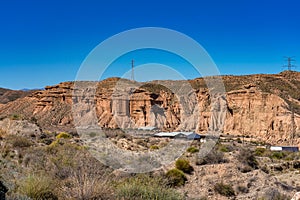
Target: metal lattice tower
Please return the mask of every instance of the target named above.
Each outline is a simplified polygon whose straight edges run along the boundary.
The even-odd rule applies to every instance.
[[[295,57],[284,57],[287,59],[285,60],[287,63],[287,65],[283,65],[283,67],[288,69],[289,72],[290,70],[291,72],[292,68],[296,68],[296,66],[292,64],[292,63],[296,61],[294,58]]]

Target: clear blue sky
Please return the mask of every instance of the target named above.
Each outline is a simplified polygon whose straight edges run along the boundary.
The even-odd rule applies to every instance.
[[[283,56],[295,56],[300,61],[300,2],[296,0],[275,1],[257,0],[212,0],[178,1],[174,0],[166,1],[161,0],[141,1],[88,0],[82,1],[34,0],[2,0],[0,5],[0,87],[16,89],[29,88],[41,88],[47,85],[52,85],[63,81],[74,80],[81,63],[91,50],[102,41],[115,34],[129,29],[149,26],[170,28],[181,32],[191,37],[200,43],[209,53],[217,65],[222,74],[278,73],[282,70]],[[191,71],[187,78],[194,78]],[[107,76],[119,76],[113,72]],[[141,64],[139,59],[135,57],[137,64]],[[130,67],[130,60],[127,65]]]

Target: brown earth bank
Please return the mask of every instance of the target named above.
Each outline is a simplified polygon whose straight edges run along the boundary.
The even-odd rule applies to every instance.
[[[178,130],[195,130],[199,133],[205,133],[211,125],[212,106],[213,96],[210,89],[206,88],[206,82],[215,77],[209,77],[205,79],[199,78],[187,82],[173,81],[155,81],[144,83],[139,83],[117,78],[110,78],[96,83],[86,82],[80,82],[75,84],[86,84],[85,91],[78,92],[78,86],[74,87],[74,82],[66,82],[53,86],[48,86],[43,90],[37,91],[27,96],[18,98],[12,101],[6,102],[0,106],[0,118],[12,117],[25,119],[35,123],[44,130],[63,130],[74,131],[74,116],[86,119],[88,112],[92,112],[94,107],[97,118],[97,122],[101,127],[110,128],[136,128],[146,126],[155,126],[165,131]],[[273,144],[299,144],[300,126],[300,72],[285,71],[279,74],[269,75],[264,74],[241,76],[221,76],[226,90],[226,116],[225,123],[221,130],[223,135],[241,135],[255,138]],[[182,88],[176,91],[173,86],[177,85],[181,86],[188,83],[189,87],[185,92]],[[90,89],[91,84],[95,89],[91,98],[86,98]],[[132,89],[128,96],[128,88]],[[80,107],[74,108],[74,103]]]
[[[26,91],[18,90],[13,90],[2,88],[0,88],[0,107],[2,103],[3,104],[4,104],[17,99],[20,98],[30,95],[33,91],[31,90]]]

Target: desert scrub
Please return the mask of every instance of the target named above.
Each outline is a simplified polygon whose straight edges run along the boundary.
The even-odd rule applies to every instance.
[[[194,147],[189,147],[187,150],[187,152],[191,153],[195,153],[199,152],[199,149]]]
[[[218,150],[222,152],[230,152],[230,149],[225,145],[219,144]]]
[[[158,150],[160,148],[156,145],[152,145],[151,147],[150,145],[150,150]]]
[[[224,196],[228,197],[235,196],[235,194],[234,190],[231,185],[224,184],[223,182],[219,183],[218,183],[214,185],[214,190],[221,195]]]
[[[213,148],[205,157],[199,156],[197,156],[196,161],[196,165],[200,165],[213,164],[225,163],[227,161],[224,158],[224,153],[219,151],[215,148]]]
[[[51,144],[48,145],[48,150],[50,151],[56,147],[60,145],[63,145],[65,143],[61,142],[62,141],[58,139],[53,141],[52,140]]]
[[[187,180],[186,176],[185,175],[181,170],[177,169],[173,169],[169,170],[166,174],[166,177],[168,181],[168,185],[175,187],[178,186],[183,186]]]
[[[265,192],[265,193],[263,197],[262,197],[258,199],[265,200],[287,200],[291,199],[291,197],[281,193],[276,189],[275,188],[271,188],[269,189]]]
[[[242,164],[246,165],[245,167],[250,169],[250,168],[254,169],[258,169],[258,162],[255,157],[253,152],[249,149],[241,149],[237,157],[237,158]]]
[[[249,191],[248,187],[247,187],[243,185],[238,185],[237,187],[237,191],[240,193],[248,193]]]
[[[10,119],[13,120],[21,120],[22,118],[22,116],[18,114],[14,114],[10,116]]]
[[[286,156],[284,152],[275,152],[269,157],[272,159],[278,159],[278,160],[282,159]]]
[[[23,148],[24,147],[28,147],[32,146],[32,142],[28,139],[24,137],[20,136],[10,136],[9,138],[11,141],[12,146],[15,147]]]
[[[190,164],[188,160],[184,159],[180,159],[176,160],[175,164],[176,168],[184,172],[184,173],[191,174],[194,170],[192,166]]]
[[[65,132],[63,132],[59,133],[56,137],[58,139],[63,139],[61,138],[66,139],[70,139],[72,136],[69,134]]]
[[[54,200],[58,199],[53,192],[57,184],[53,182],[51,178],[44,175],[38,175],[32,174],[22,180],[21,181],[17,190],[18,193],[25,195],[33,199],[39,200],[42,199],[50,199]]]
[[[116,184],[116,195],[117,199],[124,200],[133,200],[131,199],[138,200],[146,199],[153,200],[180,200],[184,199],[182,195],[175,190],[167,186],[165,181],[160,177],[151,177],[147,175],[137,175],[137,176],[126,179]]]
[[[256,148],[254,153],[256,157],[257,156],[261,157],[265,155],[266,151],[266,149],[264,148]]]

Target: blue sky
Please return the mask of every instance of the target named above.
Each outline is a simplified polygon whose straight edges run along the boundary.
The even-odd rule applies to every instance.
[[[300,2],[296,0],[275,1],[257,0],[226,0],[164,1],[160,0],[144,1],[116,1],[112,0],[60,1],[56,0],[48,1],[18,0],[0,1],[0,87],[16,89],[29,88],[42,88],[47,85],[52,85],[63,81],[74,80],[81,64],[91,50],[104,40],[113,35],[126,30],[141,27],[162,27],[176,30],[189,36],[201,44],[207,51],[217,65],[221,74],[232,74],[275,73],[282,72],[283,56],[295,56],[300,61]],[[160,62],[165,63],[163,59],[170,59],[166,53],[159,54],[155,51],[148,51],[147,57],[144,52],[140,54],[135,54],[136,65],[144,64],[148,62]],[[107,72],[107,76],[120,76],[119,66],[127,66],[130,70],[130,55],[127,59],[121,58],[117,61],[118,65],[112,66],[112,70]],[[186,78],[195,78],[196,74],[184,66],[184,62],[174,59],[179,69],[181,64]]]

